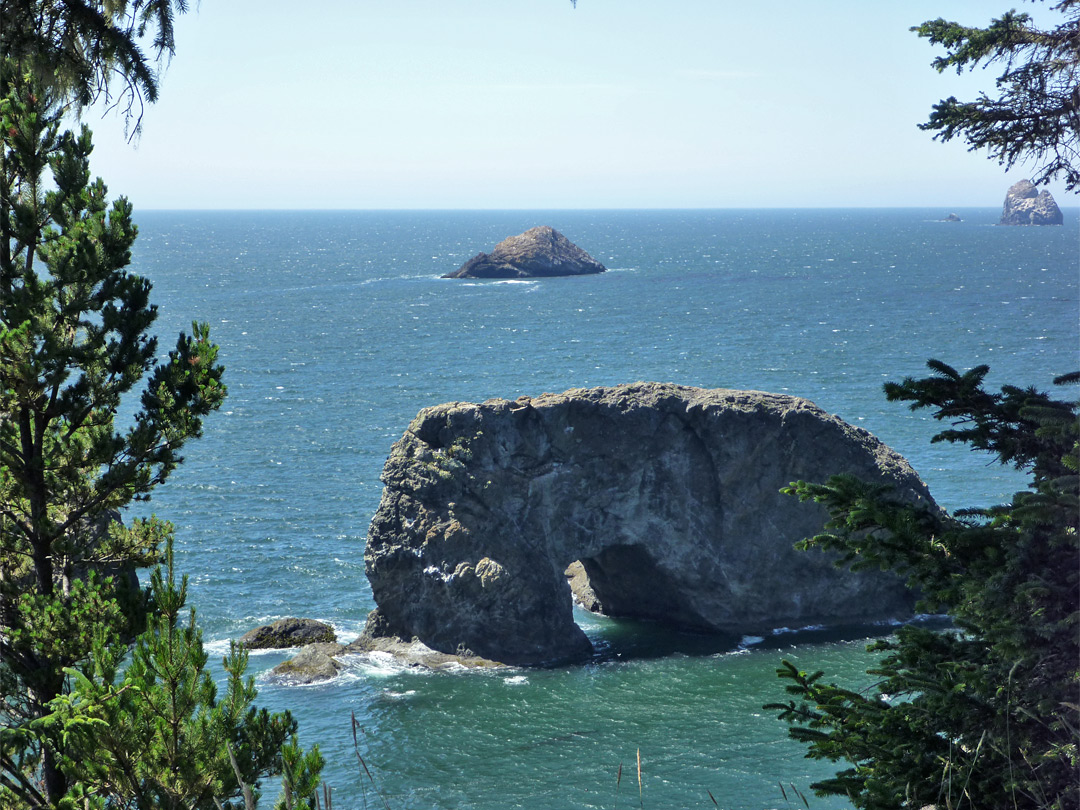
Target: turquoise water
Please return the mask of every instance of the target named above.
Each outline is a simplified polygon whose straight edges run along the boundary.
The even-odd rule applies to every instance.
[[[988,362],[992,381],[1050,386],[1051,378],[1076,367],[1080,342],[1077,210],[1068,210],[1063,228],[997,228],[997,209],[960,210],[961,224],[937,222],[947,211],[902,209],[862,211],[833,210],[598,212],[148,212],[140,215],[134,267],[154,280],[163,352],[193,318],[209,321],[227,370],[230,397],[149,508],[176,523],[180,566],[191,576],[191,597],[214,653],[254,625],[292,614],[330,621],[346,641],[358,634],[373,603],[363,570],[363,540],[382,488],[378,476],[390,446],[421,407],[450,400],[478,400],[640,380],[775,391],[803,396],[874,433],[907,457],[946,507],[994,502],[1021,485],[1016,475],[955,447],[928,444],[934,420],[883,401],[882,382],[921,373],[929,356],[963,367]],[[788,807],[777,783],[802,788],[831,768],[807,761],[762,704],[784,697],[773,672],[783,657],[865,684],[865,642],[792,634],[752,643],[688,636],[580,616],[603,653],[592,665],[540,671],[417,673],[380,661],[358,661],[338,680],[314,687],[261,686],[261,702],[298,715],[303,742],[322,745],[337,807],[363,807],[365,782],[351,745],[350,714],[364,727],[359,749],[392,808],[602,808],[639,806],[635,754],[642,753],[644,807],[712,807],[707,790],[726,808]],[[470,282],[438,278],[502,238],[542,223],[555,227],[611,269],[606,275],[518,282]],[[251,656],[252,671],[260,677],[286,655],[274,652]],[[812,808],[845,806],[809,796]]]

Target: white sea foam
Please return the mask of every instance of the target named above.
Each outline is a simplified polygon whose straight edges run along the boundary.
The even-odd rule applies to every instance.
[[[220,656],[227,655],[230,650],[230,639],[227,638],[208,641],[204,640],[204,650],[209,654],[213,656]],[[254,653],[262,651],[251,651]]]
[[[337,642],[343,644],[347,644],[358,638],[362,631],[363,627],[354,625],[348,625],[333,621],[327,620],[322,620],[331,625],[335,633]]]
[[[292,689],[317,689],[327,687],[337,689],[346,683],[361,680],[361,675],[346,668],[342,670],[334,677],[309,683],[302,682],[274,675],[269,671],[263,673],[256,678],[260,686],[283,686]]]
[[[821,624],[814,624],[796,628],[784,627],[775,628],[770,632],[774,636],[811,631],[822,630],[825,626]]]
[[[376,678],[390,677],[404,673],[421,674],[431,671],[421,667],[412,667],[398,659],[392,654],[380,651],[368,652],[343,656],[341,660],[348,665],[349,669],[354,670],[367,677]]]

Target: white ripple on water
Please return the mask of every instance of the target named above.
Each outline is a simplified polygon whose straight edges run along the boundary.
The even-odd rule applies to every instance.
[[[270,679],[270,672],[263,673],[255,679],[260,683],[286,687],[290,689],[330,689],[339,690],[346,684],[363,680],[362,674],[346,669],[341,670],[335,677],[309,683],[293,680],[287,677]]]

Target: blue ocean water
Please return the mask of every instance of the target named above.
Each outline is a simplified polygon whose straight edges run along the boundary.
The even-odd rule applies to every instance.
[[[228,401],[148,508],[177,526],[177,556],[212,652],[257,624],[290,615],[329,620],[345,641],[358,634],[373,603],[363,570],[364,535],[381,493],[379,475],[388,450],[420,407],[452,400],[474,401],[641,380],[773,391],[802,396],[879,436],[911,461],[941,503],[949,508],[1000,501],[1023,484],[1020,476],[956,447],[928,444],[937,422],[884,401],[882,382],[920,374],[931,356],[962,368],[987,362],[992,385],[1007,382],[1049,387],[1053,377],[1077,367],[1080,332],[1078,211],[1069,209],[1062,228],[999,228],[996,209],[957,210],[963,223],[942,223],[940,210],[884,210],[384,212],[142,212],[133,267],[153,280],[163,354],[194,318],[209,322],[227,368]],[[761,704],[784,697],[773,672],[784,657],[853,683],[866,683],[864,641],[787,634],[737,647],[583,615],[579,619],[605,653],[589,665],[538,671],[427,673],[404,671],[385,661],[358,662],[334,682],[310,688],[261,684],[261,703],[295,712],[304,744],[319,743],[329,762],[326,774],[339,807],[381,806],[353,751],[350,714],[361,723],[360,751],[391,808],[512,808],[711,807],[758,808],[802,805],[790,791],[832,771],[808,760]],[[599,276],[508,282],[439,279],[504,237],[540,224],[552,225],[611,269]],[[285,653],[253,654],[250,668],[260,679]],[[809,796],[813,808],[846,806]],[[642,760],[642,796],[637,796],[637,752]]]

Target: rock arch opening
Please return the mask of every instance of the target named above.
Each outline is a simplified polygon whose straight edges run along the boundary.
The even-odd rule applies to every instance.
[[[592,557],[574,561],[568,568],[574,574],[568,580],[575,601],[589,611],[616,618],[625,618],[660,621],[684,630],[709,630],[713,627],[699,616],[683,597],[680,582],[667,574],[642,544],[620,543],[604,549]]]

